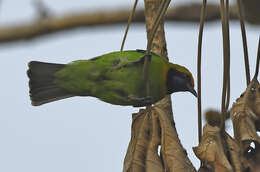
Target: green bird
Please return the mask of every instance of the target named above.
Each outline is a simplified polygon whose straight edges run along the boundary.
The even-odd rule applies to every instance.
[[[29,68],[27,74],[29,78],[30,96],[32,105],[36,106],[74,96],[90,96],[95,97],[105,102],[116,105],[140,107],[153,104],[170,94],[174,92],[184,91],[188,91],[197,97],[197,93],[194,89],[194,80],[191,73],[184,67],[177,64],[170,63],[162,57],[154,53],[151,54],[149,70],[150,90],[150,96],[146,96],[146,83],[143,76],[143,67],[145,56],[145,50],[130,50],[128,51],[114,52],[106,54],[87,60],[80,60],[74,61],[68,64],[61,64],[47,63],[32,61],[28,64]]]

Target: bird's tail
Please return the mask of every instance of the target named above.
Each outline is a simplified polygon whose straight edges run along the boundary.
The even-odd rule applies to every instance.
[[[38,106],[47,103],[74,96],[72,94],[56,85],[53,81],[54,79],[54,74],[65,66],[64,64],[44,63],[42,62],[32,61],[28,64],[29,68],[27,74],[29,78],[30,96],[32,105],[34,106]]]

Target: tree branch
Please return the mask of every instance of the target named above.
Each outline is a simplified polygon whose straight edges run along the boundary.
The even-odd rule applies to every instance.
[[[38,18],[26,24],[13,24],[8,26],[0,27],[0,43],[6,43],[23,40],[29,40],[37,38],[41,36],[63,31],[70,30],[75,28],[84,27],[89,27],[104,26],[109,25],[127,23],[130,10],[116,10],[114,11],[99,11],[91,13],[81,12],[74,13],[72,12],[65,14],[61,16],[49,16],[45,18]],[[199,22],[200,18],[200,14],[201,4],[191,4],[187,5],[169,8],[169,9],[166,15],[165,20],[170,21],[193,22]],[[206,21],[215,21],[220,19],[219,6],[213,4],[209,4],[207,8],[207,12]],[[144,23],[144,11],[142,8],[141,10],[137,10],[134,18],[132,22],[140,23]],[[236,6],[232,6],[230,11],[230,15],[231,19],[237,19],[236,11],[237,13]]]

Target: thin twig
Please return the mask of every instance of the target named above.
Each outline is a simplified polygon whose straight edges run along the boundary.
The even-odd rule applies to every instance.
[[[222,113],[225,114],[227,109],[226,108],[226,100],[228,83],[227,83],[229,78],[228,75],[228,65],[230,56],[229,43],[229,31],[227,19],[227,10],[225,7],[224,0],[220,0],[220,6],[222,23],[222,27],[223,45],[223,56],[224,60],[223,67],[223,81],[222,98],[222,103],[221,105]],[[224,125],[224,119],[223,117],[222,125]]]
[[[225,138],[225,121],[228,108],[230,100],[230,47],[229,28],[229,0],[226,0],[226,4],[224,4],[224,0],[220,0],[221,17],[222,25],[223,48],[223,79],[222,98],[221,109],[222,113],[221,124],[221,134],[224,138],[222,139],[222,143],[224,148],[225,154],[229,154],[228,150],[228,146],[227,142]]]
[[[257,79],[259,71],[260,55],[260,37],[259,35],[258,49],[257,58],[255,72],[254,78]]]
[[[244,62],[245,66],[246,80],[248,86],[250,82],[250,73],[249,62],[248,51],[247,42],[246,33],[245,29],[244,18],[241,8],[241,0],[237,0],[237,6],[239,11],[238,14],[240,22],[242,37],[244,53]]]
[[[228,77],[229,77],[229,78],[227,82],[226,90],[227,94],[226,95],[228,96],[226,96],[225,111],[227,113],[230,103],[230,89],[231,91],[230,84],[230,73]],[[223,115],[223,120],[225,120],[227,115],[228,114],[223,114],[224,116]]]
[[[226,75],[225,73],[227,82],[226,85],[227,83],[226,90],[226,97],[225,108],[225,112],[229,111],[228,110],[229,105],[230,101],[230,39],[229,22],[229,0],[226,0],[226,17],[225,15],[226,19],[225,21],[226,23],[226,29],[227,35],[226,33],[227,49],[227,57],[226,62],[227,62],[225,67],[226,69]],[[222,114],[224,115],[223,119],[225,120],[225,118],[226,114]]]
[[[225,58],[226,54],[225,47],[226,43],[225,45],[225,9],[224,0],[220,0],[220,9],[222,26],[222,30],[223,44],[223,60],[224,58],[223,67],[223,80],[222,97],[222,101],[221,106],[222,112],[223,114],[225,110],[225,106],[226,90],[226,79],[224,73],[225,75],[225,66],[226,62]],[[223,121],[222,122],[223,124]]]
[[[198,107],[198,136],[199,142],[201,141],[202,133],[202,116],[201,94],[201,58],[202,42],[203,32],[204,24],[206,13],[207,0],[203,0],[203,3],[201,11],[200,24],[199,35],[198,44],[198,48],[197,65],[197,76],[198,80],[197,81],[198,99],[197,105]]]
[[[132,10],[129,16],[128,22],[127,25],[124,36],[122,42],[121,46],[120,51],[123,51],[124,46],[125,42],[128,32],[129,28],[135,13],[137,4],[138,2],[138,0],[135,0],[135,2]]]

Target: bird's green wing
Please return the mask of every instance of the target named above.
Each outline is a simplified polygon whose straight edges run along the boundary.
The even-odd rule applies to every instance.
[[[111,70],[116,70],[125,67],[129,67],[133,65],[142,64],[144,63],[145,53],[147,52],[144,50],[138,49],[136,50],[132,50],[119,52],[115,52],[104,55],[97,58],[91,59],[92,60],[98,60],[102,61],[111,65],[111,62],[112,62]],[[151,55],[154,57],[160,57],[159,55],[152,52],[151,51]],[[112,61],[110,61],[111,59]]]
[[[66,65],[62,70],[58,71],[55,75],[55,80],[56,84],[65,89],[77,95],[98,97],[104,101],[114,104],[129,105],[138,105],[141,103],[137,100],[142,100],[145,95],[145,86],[142,75],[143,69],[142,58],[145,54],[145,52],[135,51],[124,51],[120,52],[114,52],[110,53],[94,58],[87,60],[78,60]],[[155,90],[161,89],[161,75],[162,67],[165,62],[160,58],[152,56],[152,64],[150,67],[154,69],[150,71],[153,84]],[[156,96],[156,100],[161,97],[160,95]],[[153,91],[157,94],[162,94],[157,91]]]
[[[85,92],[89,92],[90,87],[92,87],[100,81],[109,80],[113,80],[113,76],[111,73],[111,71],[117,72],[121,68],[126,67],[131,64],[139,60],[144,54],[136,51],[123,51],[121,52],[114,52],[106,54],[87,60],[80,60],[74,61],[66,65],[66,67],[59,71],[55,75],[55,82],[59,85],[66,89],[71,91],[80,93]]]

